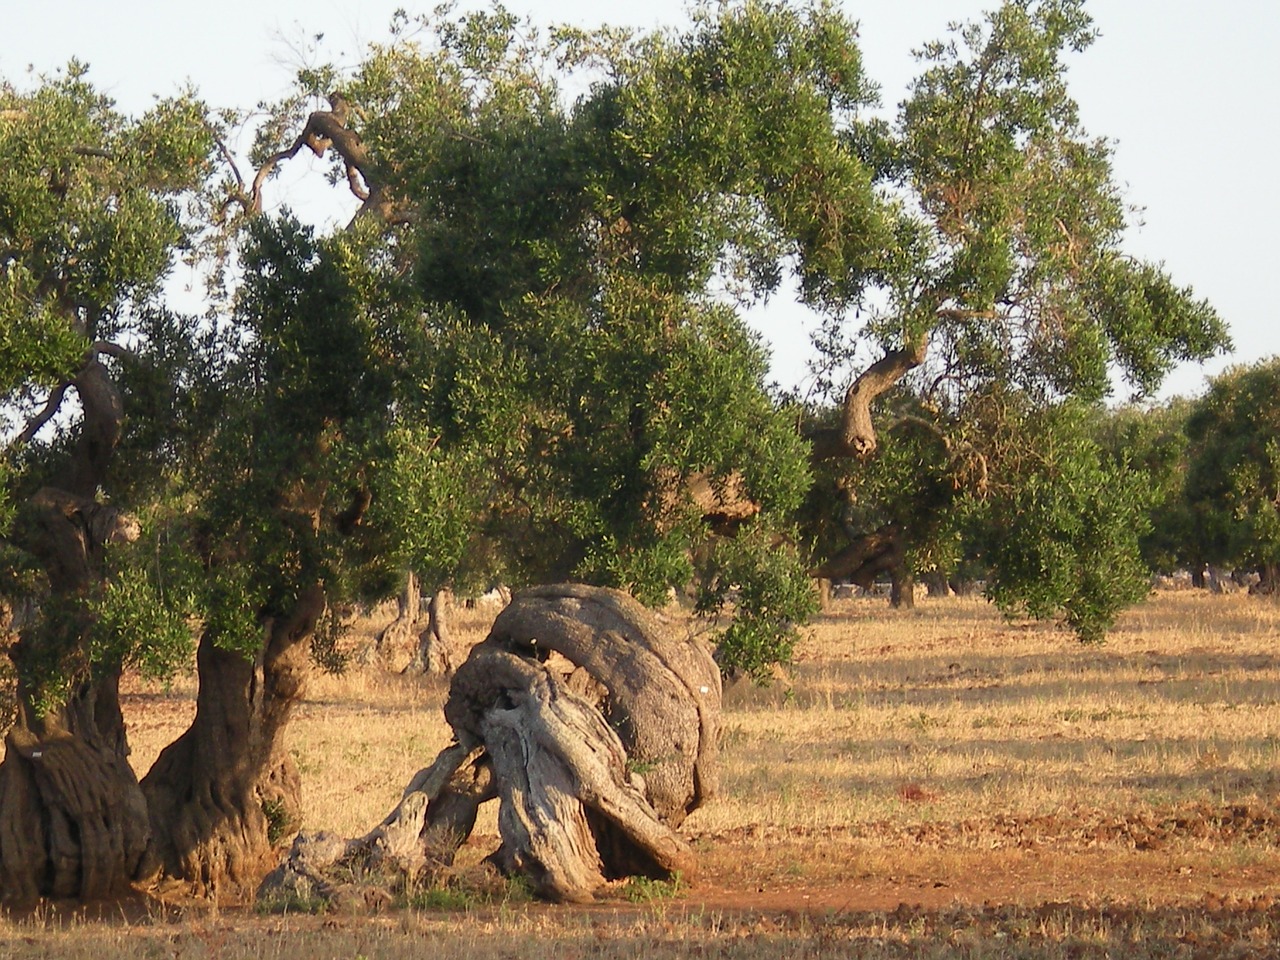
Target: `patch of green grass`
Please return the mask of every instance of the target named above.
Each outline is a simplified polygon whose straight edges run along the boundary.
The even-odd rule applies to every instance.
[[[651,903],[673,899],[685,889],[680,873],[676,871],[668,881],[639,876],[633,876],[628,878],[622,888],[622,895],[631,903]]]
[[[436,886],[418,890],[408,896],[405,902],[408,907],[419,910],[462,911],[471,909],[481,903],[481,898],[471,891],[448,886]]]

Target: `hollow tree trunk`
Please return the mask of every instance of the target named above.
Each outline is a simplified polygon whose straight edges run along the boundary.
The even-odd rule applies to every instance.
[[[719,669],[703,644],[680,637],[650,611],[622,591],[576,584],[556,584],[526,589],[496,618],[488,638],[473,650],[473,657],[486,648],[506,649],[554,665],[552,657],[561,657],[560,670],[569,689],[598,701],[606,722],[617,732],[632,763],[644,769],[647,796],[662,821],[674,827],[718,792],[718,725],[722,690]]]
[[[304,591],[291,615],[267,623],[265,649],[256,661],[219,647],[208,633],[201,638],[197,659],[199,682],[196,716],[187,732],[163,751],[141,785],[150,809],[153,838],[145,870],[148,880],[183,884],[192,892],[234,901],[250,895],[277,858],[279,844],[291,836],[299,824],[300,779],[281,741],[293,708],[303,695],[309,660],[308,643],[325,606],[323,590],[315,584]]]

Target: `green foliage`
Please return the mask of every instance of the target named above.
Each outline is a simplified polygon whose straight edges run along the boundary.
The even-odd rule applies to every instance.
[[[907,402],[881,396],[875,455],[828,471],[812,494],[805,519],[822,556],[841,543],[841,535],[893,523],[907,543],[908,564],[917,570],[946,569],[969,551],[961,538],[967,515],[980,515],[989,492],[993,515],[1009,520],[1009,544],[989,541],[1004,528],[988,524],[986,555],[1002,605],[1046,613],[1061,608],[1083,636],[1099,637],[1126,597],[1140,596],[1131,554],[1136,483],[1120,458],[1104,465],[1088,442],[1068,455],[1063,436],[1026,434],[1031,412],[1055,423],[1065,403],[1098,403],[1121,377],[1141,395],[1153,392],[1176,362],[1207,357],[1230,346],[1224,325],[1212,308],[1157,267],[1125,256],[1122,246],[1128,211],[1112,170],[1111,144],[1084,131],[1067,85],[1067,58],[1086,49],[1096,35],[1082,0],[1005,0],[976,23],[956,25],[948,37],[920,49],[921,72],[893,122],[854,123],[844,144],[873,171],[892,238],[858,305],[857,324],[828,320],[819,337],[821,386],[829,403],[845,403],[840,370],[874,356],[897,350],[926,355],[904,382],[918,411],[903,416]],[[1091,479],[1118,484],[1115,504],[1084,496]],[[1091,554],[1119,566],[1112,583],[1095,582]],[[1046,459],[1039,465],[1006,445],[1013,434]],[[902,423],[928,424],[928,430],[896,428]],[[1115,539],[1088,546],[1086,535]]]
[[[1147,596],[1148,572],[1140,557],[1139,539],[1147,527],[1151,493],[1143,475],[1108,459],[1090,435],[1090,416],[1086,408],[1070,405],[1028,412],[1006,438],[1006,461],[1002,466],[1003,483],[993,491],[980,513],[982,556],[990,568],[986,593],[1009,615],[1024,613],[1043,619],[1061,614],[1083,642],[1101,642],[1120,610]]]
[[[817,611],[817,597],[814,585],[794,558],[794,548],[770,534],[766,527],[752,524],[733,538],[715,541],[699,565],[704,591],[696,604],[700,613],[721,613],[732,601],[735,619],[720,637],[717,658],[724,669],[744,671],[758,682],[767,682],[772,664],[790,662],[797,636],[796,627]]]
[[[125,547],[110,549],[104,563],[99,556],[100,544],[87,544],[89,564],[69,587],[46,576],[47,530],[17,518],[22,504],[43,485],[105,498],[155,486],[160,455],[113,470],[108,461],[123,421],[118,385],[125,372],[145,369],[152,380],[170,379],[175,373],[161,354],[150,354],[149,318],[175,256],[192,242],[200,227],[185,214],[210,174],[215,130],[199,100],[189,95],[159,100],[141,118],[124,117],[87,79],[85,66],[74,61],[58,75],[38,78],[26,91],[0,80],[0,160],[9,172],[0,185],[0,404],[5,432],[0,467],[0,590],[8,597],[37,602],[38,616],[25,630],[16,666],[35,715],[51,714],[76,685],[127,664],[151,673],[166,673],[190,651],[187,594],[163,590],[160,557]]]
[[[1183,494],[1188,468],[1189,442],[1183,429],[1192,404],[1180,397],[1158,406],[1128,406],[1105,412],[1096,430],[1096,439],[1114,464],[1123,464],[1142,477],[1150,498],[1147,529],[1140,539],[1141,551],[1145,563],[1150,570],[1170,573],[1179,568],[1204,564],[1204,558],[1197,548],[1194,519]]]
[[[1280,439],[1280,417],[1275,398],[1280,395],[1280,361],[1271,359],[1246,367],[1236,367],[1215,378],[1206,394],[1192,405],[1185,427],[1189,443],[1189,459],[1184,497],[1193,519],[1194,543],[1198,561],[1233,566],[1258,568],[1274,582],[1273,571],[1280,567]]]
[[[1159,271],[1120,255],[1125,210],[1111,176],[1109,146],[1084,136],[1064,84],[1064,53],[1088,46],[1092,28],[1079,0],[1012,0],[947,42],[925,46],[922,74],[894,123],[869,117],[876,86],[864,75],[854,24],[828,3],[748,2],[701,8],[686,33],[539,32],[502,9],[396,18],[391,36],[351,72],[317,61],[257,133],[255,163],[291,146],[315,99],[339,85],[367,161],[360,172],[375,200],[345,229],[326,235],[281,212],[236,219],[191,203],[213,187],[217,123],[193,95],[167,99],[136,121],[118,115],[76,64],[28,93],[0,86],[0,243],[0,382],[6,410],[26,420],[83,370],[90,345],[113,338],[132,349],[100,352],[126,415],[114,466],[92,486],[151,519],[142,542],[115,554],[92,606],[50,613],[49,677],[100,659],[170,669],[193,624],[247,657],[259,652],[266,622],[288,616],[312,585],[334,602],[388,594],[409,566],[433,582],[483,586],[573,577],[627,588],[653,603],[694,579],[703,612],[736,612],[721,641],[721,661],[757,676],[790,654],[795,629],[815,604],[789,524],[814,482],[794,413],[766,395],[766,353],[736,308],[774,292],[793,269],[805,302],[821,311],[833,370],[867,341],[884,350],[928,338],[931,356],[874,459],[819,481],[852,495],[855,509],[906,528],[913,565],[922,569],[954,562],[962,492],[993,464],[994,509],[1022,519],[1041,554],[1010,552],[1000,602],[1063,610],[1082,633],[1098,634],[1116,602],[1103,583],[1068,589],[1066,569],[1087,578],[1088,551],[1123,564],[1123,538],[1087,548],[1088,536],[1112,537],[1133,504],[1089,501],[1087,481],[1130,489],[1127,470],[1064,438],[1039,464],[1004,456],[973,423],[995,438],[1032,422],[994,416],[979,401],[1007,389],[1037,405],[1105,393],[1109,364],[1148,391],[1175,360],[1206,355],[1226,342],[1218,317]],[[175,254],[203,255],[200,241],[217,232],[237,268],[214,273],[234,294],[198,319],[165,310],[158,293]],[[66,482],[77,425],[56,422],[42,439],[0,457],[0,532],[20,499],[42,484]],[[586,92],[570,105],[558,83],[573,69]],[[335,185],[350,173],[330,150]]]
[[[1085,49],[1095,36],[1082,0],[1008,0],[980,23],[960,27],[951,39],[923,47],[924,69],[898,119],[899,180],[928,227],[915,233],[926,238],[893,288],[910,292],[905,299],[898,293],[882,328],[889,343],[900,329],[931,333],[935,364],[947,372],[952,390],[982,390],[990,383],[1011,383],[1035,397],[1097,399],[1109,391],[1111,364],[1142,392],[1152,391],[1177,360],[1205,358],[1228,344],[1224,325],[1209,306],[1177,286],[1159,269],[1124,256],[1119,246],[1127,220],[1120,188],[1112,180],[1110,144],[1086,135],[1066,86],[1066,53]]]
[[[166,678],[188,663],[194,650],[190,623],[186,619],[192,608],[186,598],[165,591],[157,581],[168,578],[175,570],[150,567],[145,561],[113,557],[114,570],[105,581],[101,596],[93,606],[88,649],[90,664],[106,664],[136,668],[142,676],[151,679]]]

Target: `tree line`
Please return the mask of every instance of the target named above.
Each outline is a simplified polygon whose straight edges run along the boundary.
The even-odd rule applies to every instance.
[[[1128,212],[1105,141],[1082,130],[1066,81],[1068,60],[1095,36],[1082,0],[1013,0],[920,50],[920,74],[897,111],[885,110],[862,66],[855,24],[833,5],[747,2],[701,9],[685,31],[537,30],[502,9],[398,18],[353,70],[321,65],[300,70],[293,95],[267,108],[246,157],[230,147],[248,112],[213,108],[191,91],[123,116],[78,63],[27,85],[0,85],[0,385],[7,424],[0,467],[0,572],[14,708],[0,771],[0,898],[101,897],[160,882],[224,896],[252,889],[297,823],[299,777],[280,739],[313,664],[337,663],[340,604],[394,594],[405,572],[463,589],[571,580],[623,588],[649,604],[688,588],[701,615],[733,614],[716,638],[720,665],[758,674],[789,656],[796,629],[815,608],[814,578],[907,577],[980,557],[995,602],[1039,616],[1062,615],[1086,639],[1101,637],[1127,593],[1135,514],[1153,506],[1135,463],[1162,450],[1093,429],[1114,380],[1149,395],[1172,367],[1228,348],[1227,330],[1210,305],[1122,248]],[[126,669],[163,677],[195,660],[199,685],[197,717],[139,782],[130,766],[117,686]],[[821,322],[812,397],[783,396],[767,387],[767,346],[745,325],[740,307],[776,293],[789,276]],[[306,151],[358,205],[349,224],[325,231],[268,202],[277,173]],[[209,277],[202,308],[183,309],[165,282],[183,260]],[[1250,524],[1275,523],[1262,500],[1240,501]],[[1230,478],[1242,490],[1265,479],[1242,465]],[[1190,510],[1210,543],[1218,521]]]

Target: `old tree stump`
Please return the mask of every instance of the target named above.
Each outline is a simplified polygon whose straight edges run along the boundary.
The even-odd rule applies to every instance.
[[[334,899],[354,893],[369,900],[371,889],[354,890],[351,878],[380,872],[422,882],[448,866],[473,829],[479,805],[496,797],[501,845],[487,860],[504,873],[524,875],[538,895],[556,901],[589,901],[606,881],[636,875],[659,879],[696,874],[695,856],[674,829],[716,792],[717,728],[721,691],[720,674],[708,650],[696,640],[679,636],[631,597],[616,590],[562,583],[524,591],[498,616],[488,637],[474,649],[454,677],[444,711],[455,741],[411,781],[400,804],[367,836],[349,841],[323,834],[299,836],[286,862],[267,878],[260,895]]]

